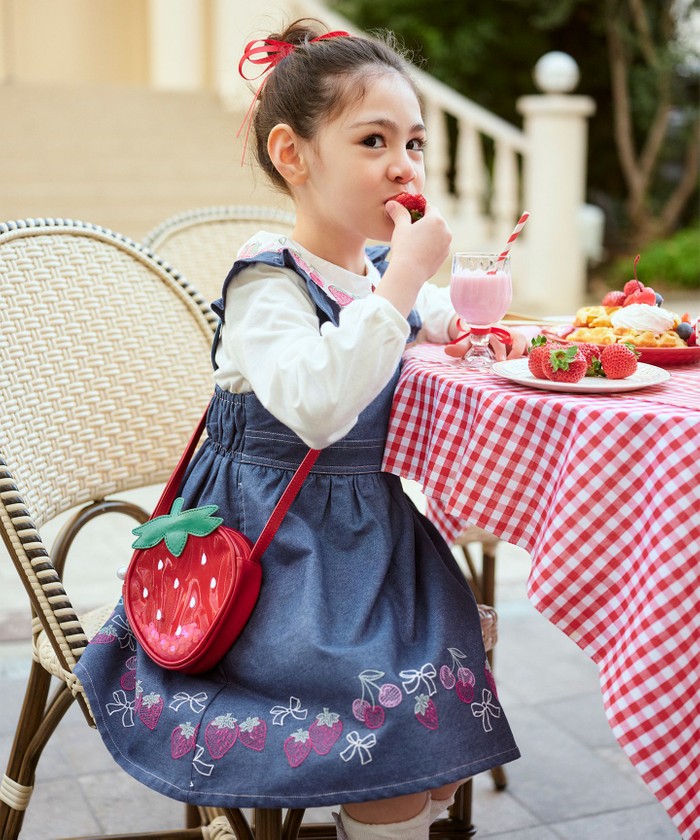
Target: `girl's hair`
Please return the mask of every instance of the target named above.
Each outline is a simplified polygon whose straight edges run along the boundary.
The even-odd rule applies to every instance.
[[[273,34],[268,38],[295,45],[295,49],[275,66],[262,88],[252,122],[255,154],[259,164],[275,186],[288,193],[288,185],[272,163],[267,150],[268,136],[276,124],[288,124],[302,139],[311,140],[324,123],[331,120],[354,102],[362,99],[372,78],[394,70],[409,82],[422,106],[420,95],[409,72],[407,60],[399,50],[392,34],[388,32],[379,40],[353,36],[310,41],[327,31],[320,21],[306,18],[293,22],[280,34]]]

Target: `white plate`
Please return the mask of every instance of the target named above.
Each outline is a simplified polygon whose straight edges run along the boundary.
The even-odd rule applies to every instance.
[[[638,363],[636,373],[624,379],[614,380],[595,377],[586,377],[574,383],[567,383],[535,378],[528,368],[528,360],[524,358],[493,363],[493,372],[516,383],[543,390],[576,393],[615,393],[640,389],[661,383],[669,379],[671,375],[666,369],[643,363]]]

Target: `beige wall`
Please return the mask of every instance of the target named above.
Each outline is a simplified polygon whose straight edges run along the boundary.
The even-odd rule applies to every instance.
[[[0,81],[44,84],[108,83],[141,85],[148,83],[148,29],[147,0],[0,0]]]

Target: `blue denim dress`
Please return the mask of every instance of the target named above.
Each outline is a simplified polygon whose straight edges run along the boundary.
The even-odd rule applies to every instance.
[[[190,676],[160,669],[145,656],[132,635],[121,603],[88,647],[76,669],[84,685],[99,731],[116,761],[137,780],[170,797],[195,804],[231,807],[312,807],[383,798],[436,788],[519,757],[486,659],[475,600],[447,545],[403,492],[399,477],[380,471],[396,376],[366,409],[348,436],[323,451],[264,556],[261,597],[245,630],[218,666],[204,674]],[[181,491],[188,507],[216,504],[225,524],[255,539],[308,447],[264,408],[253,394],[234,394],[217,388],[209,407],[206,440],[191,465]],[[293,267],[305,280],[320,320],[338,320],[340,308],[292,253],[284,251],[253,256],[254,260]],[[238,260],[227,283],[251,260]]]

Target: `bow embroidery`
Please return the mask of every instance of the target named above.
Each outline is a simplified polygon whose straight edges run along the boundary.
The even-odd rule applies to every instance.
[[[340,753],[340,757],[346,762],[350,761],[358,752],[361,763],[363,765],[372,762],[371,748],[376,745],[376,737],[373,732],[361,739],[358,731],[352,731],[345,737],[349,745]]]
[[[430,696],[434,695],[437,691],[434,679],[436,676],[436,669],[432,663],[425,663],[420,670],[416,670],[412,669],[401,671],[399,675],[403,682],[403,687],[407,694],[412,694],[418,690],[422,683]]]
[[[169,708],[175,711],[179,711],[182,705],[186,703],[194,714],[198,714],[205,710],[204,704],[207,699],[207,695],[204,691],[191,695],[186,692],[179,692],[173,696],[173,699],[169,705]]]
[[[290,714],[296,720],[306,720],[309,710],[301,708],[301,700],[291,695],[288,706],[277,705],[270,710],[273,720],[273,725],[283,725],[286,717]]]
[[[491,703],[493,693],[488,689],[483,689],[482,694],[482,703],[472,703],[471,708],[473,715],[477,718],[481,718],[483,727],[485,732],[492,732],[491,715],[496,718],[500,718],[501,712],[501,708]]]
[[[113,692],[113,703],[107,703],[105,707],[110,716],[122,712],[122,725],[126,728],[134,726],[134,708],[135,704],[133,700],[128,700],[125,691],[121,690]]]

